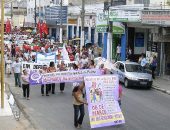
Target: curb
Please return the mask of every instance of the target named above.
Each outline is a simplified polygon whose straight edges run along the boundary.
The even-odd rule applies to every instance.
[[[9,90],[14,97],[14,101],[15,99],[17,106],[18,104],[18,107],[24,116],[26,118],[33,128],[33,129],[37,130],[37,128],[35,124],[31,121],[30,117],[26,112],[24,109],[23,104],[22,106],[22,102],[21,104],[20,102],[16,97],[16,96],[12,91],[10,87],[12,87],[7,83],[6,82],[4,83],[8,86]]]
[[[152,88],[159,91],[164,93],[170,95],[170,91],[168,90],[166,90],[154,85],[152,85]]]

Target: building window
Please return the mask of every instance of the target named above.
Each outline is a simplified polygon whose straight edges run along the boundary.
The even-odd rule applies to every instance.
[[[33,14],[33,8],[31,8],[31,14]]]
[[[135,0],[134,3],[137,4],[142,4],[149,5],[150,4],[150,0]]]
[[[30,9],[28,9],[28,14],[30,14]]]

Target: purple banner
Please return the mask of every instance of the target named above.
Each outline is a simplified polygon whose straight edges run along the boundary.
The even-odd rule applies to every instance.
[[[91,128],[95,128],[109,126],[123,124],[125,123],[125,120],[118,103],[119,85],[119,81],[118,76],[114,75],[104,75],[102,76],[88,76],[84,78],[86,89],[87,98],[89,115]]]
[[[31,71],[30,76],[30,83],[31,85],[42,84],[60,83],[63,82],[75,82],[82,81],[84,80],[84,76],[93,76],[102,75],[101,70],[97,69],[86,69],[82,70],[78,70],[68,71],[57,72],[51,73],[41,74],[37,72]]]

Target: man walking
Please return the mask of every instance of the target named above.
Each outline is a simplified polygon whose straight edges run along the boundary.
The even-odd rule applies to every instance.
[[[14,62],[12,67],[15,79],[15,86],[17,86],[21,87],[20,77],[21,75],[21,63],[20,63],[18,58],[16,58],[15,62]]]

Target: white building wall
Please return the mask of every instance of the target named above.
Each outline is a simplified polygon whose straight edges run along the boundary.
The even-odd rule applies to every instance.
[[[27,13],[26,22],[34,23],[34,19],[35,13],[34,11],[35,7],[35,0],[27,0]],[[41,9],[42,7],[44,12],[44,7],[50,5],[50,1],[52,0],[37,0],[37,4],[36,2],[37,8],[37,12],[38,14],[39,5]]]
[[[150,4],[153,5],[160,5],[162,1],[163,6],[165,2],[165,4],[166,4],[168,0],[150,0]],[[128,0],[126,1],[127,5],[134,4],[135,2],[135,0]],[[141,2],[141,4],[142,4],[142,3]]]

